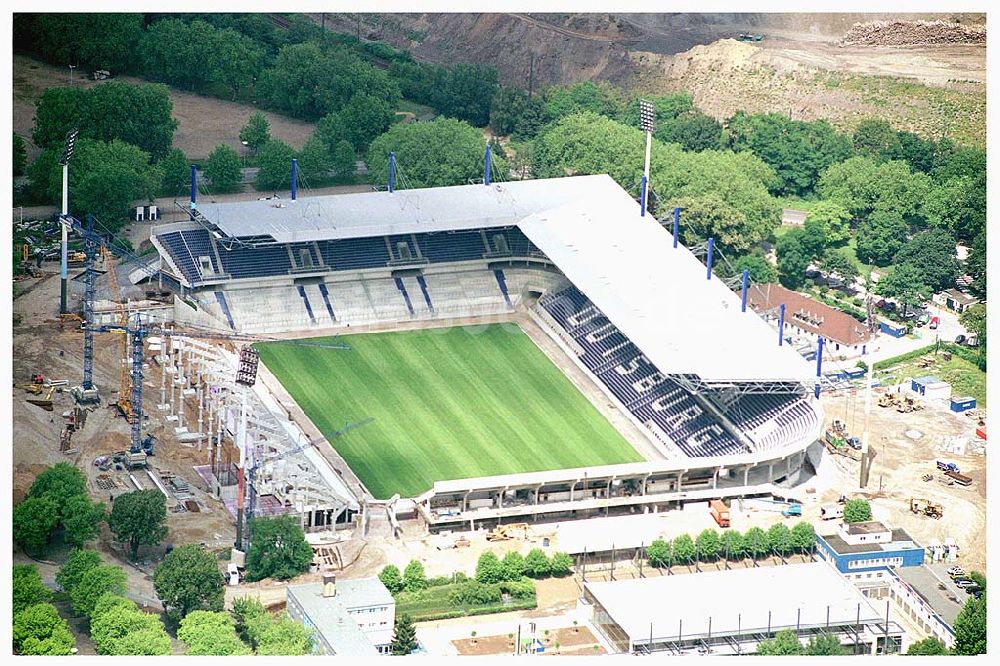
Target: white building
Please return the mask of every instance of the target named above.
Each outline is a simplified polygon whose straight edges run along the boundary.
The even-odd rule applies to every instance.
[[[395,620],[395,600],[378,578],[337,581],[335,574],[324,574],[323,583],[288,586],[286,593],[288,615],[315,630],[315,641],[319,654],[369,656],[379,654],[389,654]]]

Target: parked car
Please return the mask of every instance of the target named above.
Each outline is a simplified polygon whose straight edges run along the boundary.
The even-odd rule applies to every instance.
[[[954,582],[956,586],[962,589],[973,587],[977,587],[978,585],[975,581],[968,579],[955,579]]]
[[[955,565],[949,568],[947,572],[949,576],[964,576],[966,573],[964,569],[960,566]]]
[[[956,344],[964,344],[966,340],[966,336],[962,334],[960,334],[956,336],[955,341]]]
[[[891,301],[886,301],[883,306],[883,309],[887,312],[895,312],[897,308],[897,304]]]
[[[966,593],[975,596],[982,593],[982,588],[977,585],[966,587],[964,589]]]

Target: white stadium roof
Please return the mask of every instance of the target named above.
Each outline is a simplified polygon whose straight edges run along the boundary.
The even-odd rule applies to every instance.
[[[513,226],[529,215],[593,195],[609,197],[625,192],[607,175],[502,182],[486,186],[482,184],[418,189],[316,196],[307,198],[219,203],[198,203],[197,210],[227,236],[244,237],[271,235],[279,243],[305,242],[331,239]]]
[[[779,347],[775,330],[752,311],[740,312],[740,297],[715,276],[707,281],[705,264],[681,244],[673,248],[672,235],[651,216],[641,217],[639,204],[607,174],[474,185],[320,196],[290,201],[253,201],[198,205],[200,213],[229,237],[271,236],[280,243],[424,232],[440,232],[516,225],[664,374],[697,376],[705,383],[748,382],[806,382],[815,380],[814,369],[789,345]]]
[[[663,374],[696,375],[706,382],[775,381],[803,382],[815,379],[812,367],[789,345],[779,347],[775,330],[752,311],[741,312],[741,298],[715,276],[708,280],[705,265],[681,244],[673,248],[672,235],[651,217],[640,217],[638,204],[620,187],[613,197],[600,195],[533,215],[519,223],[522,231],[645,355]]]
[[[825,626],[828,620],[831,626],[856,623],[859,615],[861,624],[885,620],[861,592],[826,562],[809,563],[717,571],[607,582],[586,583],[587,588],[611,617],[633,641],[648,641],[651,632],[654,638],[676,638],[680,629],[686,638],[709,634],[716,636],[754,630],[765,631],[770,624],[772,632],[784,628]]]

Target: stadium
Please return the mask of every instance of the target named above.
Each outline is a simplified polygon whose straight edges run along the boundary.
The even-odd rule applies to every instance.
[[[813,394],[817,369],[781,339],[770,323],[747,308],[737,285],[712,273],[712,244],[688,248],[664,227],[606,174],[434,188],[332,195],[208,204],[191,201],[190,221],[155,226],[150,237],[160,256],[158,277],[179,292],[172,317],[179,324],[282,339],[329,338],[341,347],[258,343],[262,364],[249,411],[262,410],[325,443],[305,452],[320,486],[307,502],[283,498],[282,461],[252,485],[258,507],[302,511],[306,528],[348,524],[367,507],[389,505],[389,519],[412,510],[431,530],[476,528],[503,522],[664,510],[697,499],[782,494],[818,461],[822,411]],[[239,466],[282,457],[275,436],[250,427],[250,451],[239,451]],[[224,497],[228,482],[215,466],[213,484]]]

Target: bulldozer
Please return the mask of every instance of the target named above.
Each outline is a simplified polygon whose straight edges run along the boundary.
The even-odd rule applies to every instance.
[[[509,523],[511,524],[499,525],[487,534],[487,541],[494,542],[510,540],[515,538],[528,539],[530,527],[527,523]]]
[[[910,504],[910,509],[912,513],[919,515],[924,515],[936,519],[941,519],[943,516],[943,506],[939,503],[935,503],[923,498],[912,498]]]
[[[885,407],[887,408],[896,407],[899,401],[897,400],[898,394],[894,393],[884,393],[879,396],[877,403],[879,407]]]
[[[896,405],[897,412],[902,413],[908,413],[921,410],[923,409],[923,405],[917,402],[913,397],[903,395]]]
[[[46,411],[53,411],[52,395],[56,391],[57,387],[53,386],[50,386],[48,391],[44,398],[27,399],[27,403],[40,407]]]

